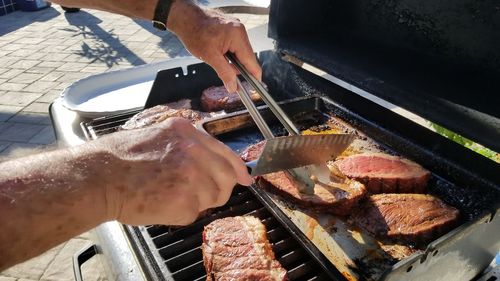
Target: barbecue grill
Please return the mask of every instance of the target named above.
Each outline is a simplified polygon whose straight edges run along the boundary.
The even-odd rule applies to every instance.
[[[236,187],[228,203],[187,227],[149,226],[134,227],[112,222],[101,225],[95,232],[96,243],[75,256],[76,279],[80,278],[79,265],[95,254],[102,258],[112,279],[127,280],[202,280],[206,278],[200,248],[202,227],[217,218],[247,214],[256,216],[265,224],[277,258],[287,271],[291,280],[469,280],[478,276],[488,265],[500,248],[500,219],[496,212],[500,206],[499,165],[362,96],[369,93],[444,126],[499,152],[500,120],[498,115],[499,87],[493,83],[500,73],[500,55],[496,47],[500,44],[498,8],[492,2],[476,3],[449,1],[434,3],[422,3],[415,1],[319,1],[308,5],[296,0],[272,0],[268,35],[276,40],[276,48],[258,53],[264,72],[263,79],[272,94],[301,129],[328,123],[341,131],[357,134],[359,142],[411,159],[432,172],[430,192],[461,211],[460,226],[419,249],[403,245],[385,244],[351,228],[341,219],[326,215],[318,216],[297,208],[276,196],[254,186],[249,188]],[[142,101],[145,108],[186,98],[192,99],[194,108],[198,108],[201,90],[222,83],[211,68],[191,58],[87,78],[67,89],[64,96],[51,105],[51,115],[58,140],[74,145],[112,132],[141,109],[133,108],[117,113],[103,112],[100,117],[70,110],[66,99],[86,91],[86,86],[102,95],[140,85],[151,91]],[[262,139],[246,111],[237,111],[201,121],[197,126],[218,138],[237,151]],[[260,109],[277,136],[286,133],[264,105]],[[96,91],[96,82],[102,83]]]

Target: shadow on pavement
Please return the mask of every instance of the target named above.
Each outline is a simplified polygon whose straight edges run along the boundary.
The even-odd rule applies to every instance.
[[[161,40],[158,45],[169,57],[186,56],[190,55],[188,51],[183,47],[183,45],[177,37],[172,33],[168,31],[162,31],[157,29],[153,27],[151,21],[144,20],[138,19],[134,19],[134,22],[145,30],[160,38]]]
[[[91,62],[100,61],[104,63],[109,67],[116,65],[121,61],[125,60],[135,66],[145,64],[145,61],[143,60],[121,43],[118,35],[114,34],[113,29],[106,31],[98,25],[103,21],[91,14],[82,10],[77,13],[65,13],[64,15],[69,24],[78,29],[68,28],[63,28],[63,30],[74,33],[73,37],[80,36],[84,38],[92,39],[92,44],[90,45],[86,42],[82,42],[82,49],[74,53],[93,60]]]
[[[44,22],[56,17],[60,14],[57,10],[51,7],[49,7],[38,11],[30,12],[17,11],[7,15],[2,16],[0,22],[0,36],[4,35],[11,32],[28,25],[34,22]]]

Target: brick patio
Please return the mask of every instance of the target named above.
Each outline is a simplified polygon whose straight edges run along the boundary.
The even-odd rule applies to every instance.
[[[54,145],[55,140],[48,114],[48,105],[59,95],[63,89],[77,80],[90,75],[116,69],[126,68],[188,54],[176,37],[171,34],[154,30],[148,21],[136,20],[100,11],[83,10],[73,14],[65,14],[59,6],[54,6],[37,12],[16,12],[0,17],[0,156],[7,157],[13,152],[28,148],[41,148]],[[71,258],[74,253],[90,242],[88,232],[54,248],[38,257],[0,273],[0,281],[12,281],[49,280],[56,281],[73,279]],[[84,265],[84,280],[106,280],[97,261],[92,260]],[[248,28],[267,22],[267,16],[251,15],[237,15]]]

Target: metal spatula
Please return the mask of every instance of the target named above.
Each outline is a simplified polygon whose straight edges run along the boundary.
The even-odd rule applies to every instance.
[[[262,153],[259,159],[247,163],[248,167],[252,168],[251,176],[256,176],[279,171],[315,164],[325,163],[326,161],[334,159],[344,151],[351,143],[354,139],[354,135],[348,134],[330,134],[326,135],[301,135],[295,136],[279,137],[267,140]],[[329,180],[330,171],[328,170],[326,180]]]
[[[259,94],[264,101],[290,134],[291,136],[300,135],[300,132],[286,114],[270,95],[260,82],[253,77],[232,53],[226,53],[226,58],[233,63],[233,64],[243,77]],[[325,163],[296,168],[285,170],[297,180],[303,183],[303,185],[299,185],[301,188],[300,192],[307,194],[314,194],[314,183],[311,178],[313,174],[321,182],[327,184],[329,183],[329,170]],[[269,127],[262,117],[253,103],[250,95],[242,85],[238,78],[237,80],[238,86],[238,93],[243,103],[249,112],[259,129],[267,140],[271,140],[275,137]]]

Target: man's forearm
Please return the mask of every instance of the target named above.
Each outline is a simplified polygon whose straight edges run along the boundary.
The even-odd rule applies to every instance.
[[[0,163],[0,230],[0,270],[37,255],[64,241],[81,233],[108,219],[105,198],[106,177],[104,173],[109,173],[100,162],[111,161],[106,153],[87,153],[93,148],[87,144],[86,146],[50,152]],[[98,172],[92,167],[101,167]]]

